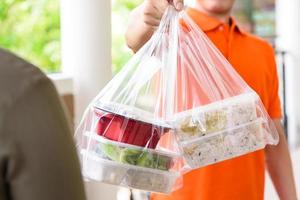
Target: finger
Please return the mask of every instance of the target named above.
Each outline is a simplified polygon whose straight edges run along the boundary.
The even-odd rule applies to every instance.
[[[169,2],[166,0],[158,0],[160,1],[155,1],[158,3],[154,4],[156,9],[161,13],[163,14],[169,5]]]
[[[181,11],[184,7],[184,0],[173,0],[174,6],[178,11]]]
[[[144,20],[143,20],[146,25],[153,27],[158,27],[160,23],[160,20],[152,17],[148,15],[149,16],[145,15],[144,18]]]
[[[154,18],[158,20],[160,20],[163,14],[164,13],[162,13],[159,11],[153,6],[149,4],[147,4],[146,6],[145,4],[144,11],[144,15],[146,15],[146,17],[150,17]]]

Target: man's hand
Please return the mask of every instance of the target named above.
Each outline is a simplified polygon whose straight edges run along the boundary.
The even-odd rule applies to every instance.
[[[128,28],[126,32],[126,36],[127,45],[135,52],[141,48],[150,38],[159,25],[162,17],[169,4],[173,5],[178,11],[183,10],[184,0],[145,0],[142,4],[133,10],[130,17],[129,24]]]
[[[160,21],[165,11],[169,4],[169,1],[167,0],[145,0],[143,4],[143,20],[145,24],[154,28],[155,28],[158,26],[159,26]],[[183,0],[174,0],[172,3],[175,8],[179,11],[183,9]]]

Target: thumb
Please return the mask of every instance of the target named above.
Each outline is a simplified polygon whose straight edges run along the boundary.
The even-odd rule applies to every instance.
[[[181,11],[183,9],[184,5],[184,0],[173,0],[174,7],[179,11]]]

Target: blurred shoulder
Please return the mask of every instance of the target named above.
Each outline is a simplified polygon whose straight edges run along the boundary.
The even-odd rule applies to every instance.
[[[38,84],[42,81],[43,82],[47,82],[52,83],[43,72],[38,68],[30,63],[10,52],[2,49],[0,49],[0,92],[1,96],[0,101],[0,108],[2,109],[10,104],[20,96],[27,90],[34,87],[34,85]]]

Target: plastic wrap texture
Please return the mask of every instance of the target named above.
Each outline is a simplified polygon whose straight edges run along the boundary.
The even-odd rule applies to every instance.
[[[150,39],[112,79],[89,105],[76,131],[77,148],[81,159],[83,177],[90,180],[160,193],[169,193],[182,186],[181,175],[187,171],[232,158],[264,148],[268,144],[278,144],[278,135],[259,97],[245,82],[207,37],[189,17],[184,10],[179,13],[169,6],[163,17],[160,26]]]

